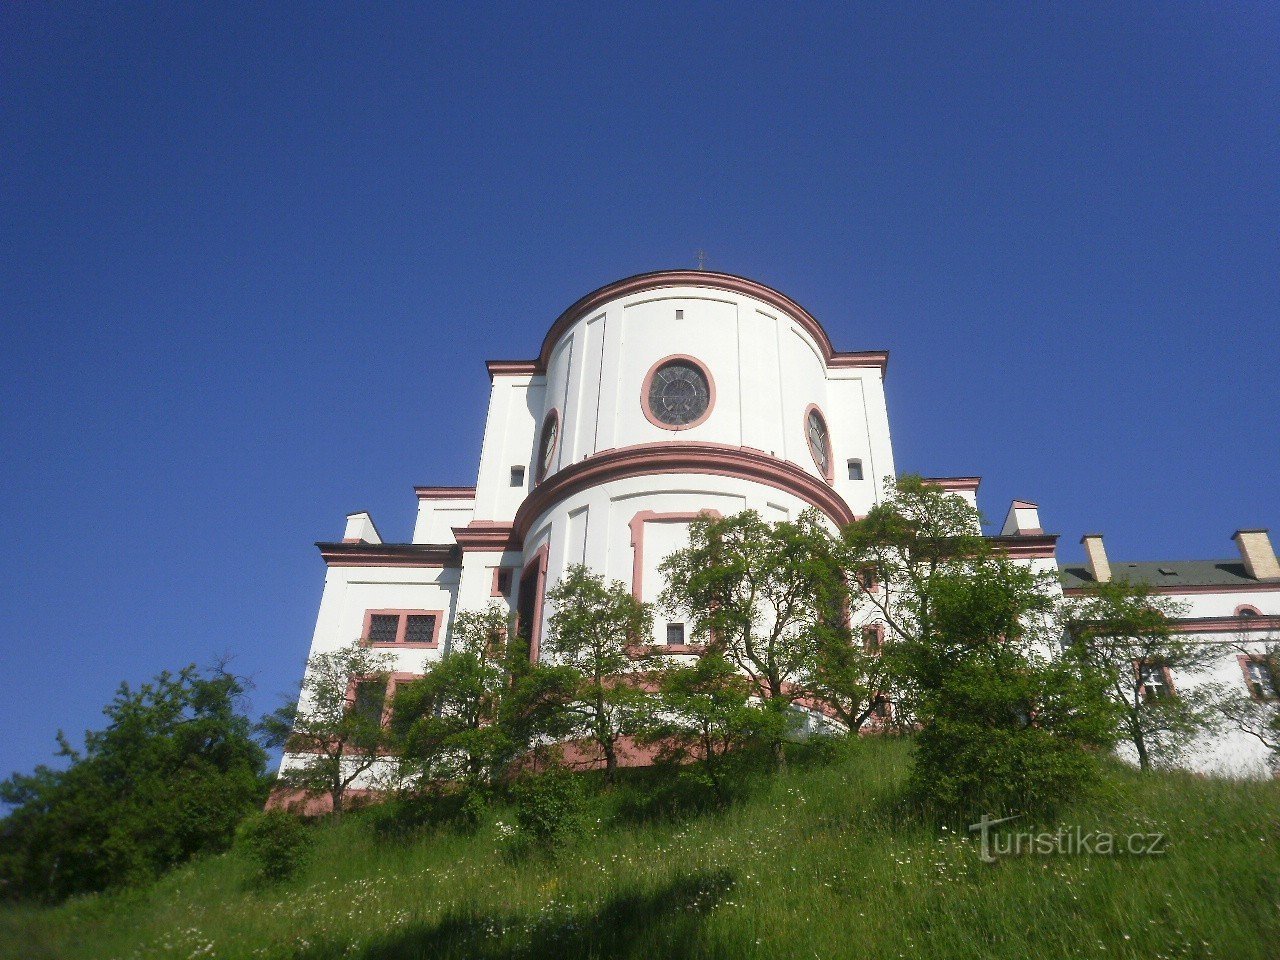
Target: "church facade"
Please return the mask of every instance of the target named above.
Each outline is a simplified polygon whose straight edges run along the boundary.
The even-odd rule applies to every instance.
[[[640,600],[654,601],[663,589],[659,563],[687,537],[687,524],[702,510],[726,515],[752,508],[769,520],[789,519],[812,507],[836,526],[864,514],[885,495],[884,482],[897,474],[884,393],[887,352],[836,350],[819,322],[789,296],[749,279],[701,270],[649,273],[615,282],[582,297],[554,320],[534,360],[489,360],[491,393],[475,487],[416,487],[417,519],[410,543],[385,543],[368,513],[349,514],[342,540],[318,544],[327,572],[311,652],[316,654],[361,640],[395,657],[388,695],[448,650],[453,617],[497,602],[510,607],[536,658],[548,614],[542,598],[570,565],[583,563],[610,579],[622,580]],[[1280,571],[1265,532],[1240,531],[1241,559],[1180,564],[1159,588],[1192,598],[1195,613],[1185,629],[1219,643],[1243,629],[1260,641],[1280,624]],[[1056,536],[1042,531],[1036,504],[1014,500],[997,542],[1002,549],[1041,569],[1056,569]],[[1091,565],[1059,571],[1068,596],[1095,578],[1147,574],[1146,566],[1108,566],[1101,538],[1085,538]],[[1237,773],[1261,770],[1262,747],[1237,737],[1201,762]],[[687,649],[685,625],[657,614],[652,642],[676,657]],[[976,504],[978,477],[936,478],[935,482]],[[1245,684],[1252,668],[1223,645],[1223,676]]]

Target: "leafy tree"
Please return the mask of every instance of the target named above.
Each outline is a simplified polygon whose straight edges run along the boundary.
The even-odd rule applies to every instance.
[[[531,664],[524,644],[510,631],[507,615],[496,603],[483,611],[466,611],[456,617],[451,650],[419,680],[398,686],[393,705],[392,724],[396,751],[409,778],[419,788],[440,781],[460,782],[470,786],[491,785],[537,740],[562,734],[567,730],[566,705],[573,693],[575,675],[566,668]]]
[[[198,854],[228,848],[239,820],[266,798],[265,752],[252,738],[252,724],[240,711],[246,683],[219,667],[201,674],[193,664],[174,674],[165,671],[135,690],[124,683],[104,710],[108,726],[85,734],[83,750],[75,750],[62,732],[58,733],[59,755],[70,762],[65,771],[39,766],[31,776],[15,774],[0,785],[0,799],[14,808],[0,824],[0,891],[7,896],[59,900],[69,895],[149,880]]]
[[[1268,762],[1274,772],[1280,770],[1280,643],[1272,637],[1259,642],[1243,629],[1243,624],[1232,646],[1235,651],[1256,664],[1251,673],[1247,690],[1222,691],[1218,699],[1218,707],[1228,725],[1249,735],[1260,742],[1268,751]]]
[[[870,610],[886,627],[878,688],[888,681],[901,708],[911,713],[919,729],[912,780],[917,794],[931,806],[956,812],[1048,808],[1093,776],[1095,748],[1109,744],[1113,718],[1096,674],[1077,661],[1060,655],[1056,592],[1052,577],[1003,557],[982,537],[980,515],[966,501],[912,475],[893,482],[891,495],[842,531],[836,555],[846,572],[855,610]]]
[[[385,696],[390,658],[357,641],[346,647],[310,656],[297,704],[286,704],[263,719],[261,726],[271,743],[282,744],[293,757],[281,770],[278,783],[317,795],[328,794],[335,816],[343,813],[347,791],[357,779],[380,763],[391,739],[384,725]]]
[[[632,655],[638,644],[645,643],[652,629],[651,607],[635,599],[620,580],[609,584],[584,566],[574,565],[547,595],[554,608],[542,646],[553,662],[572,669],[576,677],[576,686],[568,708],[568,715],[575,720],[578,731],[599,745],[606,759],[606,782],[613,783],[616,778],[618,741],[641,731],[650,697],[631,675],[637,667]]]
[[[1185,605],[1153,592],[1148,584],[1116,580],[1089,585],[1086,596],[1071,604],[1069,614],[1076,653],[1105,677],[1109,696],[1120,711],[1122,736],[1133,745],[1141,770],[1175,764],[1197,737],[1214,724],[1217,690],[1208,686],[1176,692],[1168,681],[1173,670],[1194,671],[1209,665],[1219,654],[1218,647],[1186,638],[1171,631],[1171,622],[1186,613]]]
[[[831,549],[831,539],[815,511],[807,511],[796,520],[769,524],[753,510],[720,519],[705,513],[690,525],[689,546],[670,555],[660,566],[669,584],[662,596],[663,607],[687,616],[693,635],[746,673],[761,698],[781,717],[786,716],[790,702],[804,692],[803,683],[812,668],[817,630],[842,618],[845,589]],[[772,745],[778,766],[784,765],[783,736],[780,726]]]
[[[255,812],[244,819],[237,828],[234,844],[237,851],[251,864],[254,884],[266,885],[290,879],[303,866],[313,841],[312,836],[300,818],[281,810]]]
[[[746,676],[717,652],[707,652],[689,666],[672,666],[661,673],[654,712],[641,741],[660,745],[659,759],[670,762],[697,761],[717,798],[722,802],[728,799],[726,776],[734,756],[753,743],[772,743],[786,732],[777,728],[786,718],[752,700],[753,686]]]

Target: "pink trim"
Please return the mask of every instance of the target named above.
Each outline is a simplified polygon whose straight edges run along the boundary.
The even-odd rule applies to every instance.
[[[1051,559],[1055,557],[1058,534],[1039,534],[1028,531],[1024,533],[1001,536],[991,536],[985,538],[997,551],[1008,557],[1016,559]]]
[[[1177,691],[1173,681],[1171,670],[1168,666],[1161,664],[1153,663],[1149,663],[1145,665],[1149,668],[1158,668],[1161,672],[1170,695],[1177,697]],[[1145,698],[1145,684],[1141,682],[1140,667],[1139,661],[1133,661],[1133,667],[1139,679],[1138,691],[1138,695]]]
[[[1151,593],[1164,595],[1221,594],[1246,593],[1280,591],[1280,581],[1253,581],[1236,585],[1149,585]],[[1086,595],[1088,587],[1063,587],[1063,595],[1072,596]]]
[[[530,628],[530,662],[537,662],[539,656],[545,594],[545,583],[549,549],[545,542],[534,554],[521,570],[520,582],[522,583],[530,568],[536,566],[535,601]]]
[[[553,407],[544,418],[538,439],[538,446],[535,454],[537,458],[535,465],[534,478],[535,486],[542,483],[553,471],[553,465],[562,437],[561,419],[557,409]],[[554,422],[556,426],[553,445],[547,456],[543,456],[542,447],[549,425]]]
[[[1038,504],[1029,501],[1015,500],[1012,503],[1012,509],[1038,509]]]
[[[545,372],[537,360],[487,360],[486,367],[491,378],[492,379],[498,376],[535,375]]]
[[[690,522],[704,514],[719,519],[722,515],[714,509],[706,509],[695,512],[678,512],[660,513],[650,510],[638,511],[629,522],[629,526],[633,550],[632,593],[636,600],[642,600],[644,524],[648,522]]]
[[[1245,633],[1268,632],[1280,629],[1280,616],[1254,616],[1242,617],[1236,615],[1231,617],[1182,618],[1169,621],[1169,631],[1176,633]]]
[[[514,522],[515,536],[522,540],[536,520],[555,504],[577,492],[611,481],[630,477],[688,473],[735,477],[763,484],[789,493],[818,509],[839,526],[851,522],[855,516],[843,499],[832,487],[798,466],[749,448],[694,441],[665,441],[606,450],[562,468],[532,492],[518,508]]]
[[[475,498],[476,487],[444,487],[414,486],[415,494],[419,500],[429,499],[434,500],[471,500]]]
[[[350,544],[344,542],[336,544],[321,543],[317,545],[326,564],[331,567],[391,567],[414,568],[456,568],[461,564],[451,546],[441,546],[428,550],[404,550],[405,545],[377,545],[364,543]]]
[[[437,610],[405,609],[375,609],[366,611],[362,633],[360,639],[363,644],[374,648],[419,649],[433,649],[438,647],[440,634],[445,612]],[[373,615],[394,615],[399,617],[396,640],[390,643],[372,643],[369,639]],[[407,632],[407,615],[434,615],[434,620],[432,640],[428,642],[408,642],[403,639]]]
[[[885,630],[885,624],[877,622],[873,624],[865,625],[861,628],[862,632],[863,650],[865,654],[877,654],[881,652],[884,646]],[[874,637],[873,643],[868,643],[869,637]]]
[[[836,354],[823,327],[810,313],[789,297],[758,282],[732,275],[701,270],[666,270],[639,275],[613,282],[585,295],[564,311],[552,325],[542,344],[538,360],[540,368],[545,369],[556,344],[565,331],[584,316],[611,300],[653,289],[682,286],[719,289],[747,295],[778,308],[800,324],[818,344],[828,365],[835,358],[838,365],[883,366],[887,361],[887,354],[850,353]]]
[[[882,376],[887,372],[887,366],[889,355],[888,351],[848,351],[834,352],[827,361],[827,366],[832,369],[844,369],[855,368],[878,369]]]
[[[981,477],[952,477],[950,478],[922,478],[926,484],[937,486],[948,492],[968,491],[976,493],[980,485]]]
[[[492,568],[493,572],[491,587],[491,597],[502,598],[507,598],[514,578],[515,568],[509,567],[497,566]],[[505,592],[501,589],[500,582],[501,577],[504,572],[511,578],[508,582],[508,588]]]
[[[464,553],[475,552],[502,552],[519,549],[519,542],[514,538],[511,524],[491,521],[472,521],[468,526],[451,528],[459,547]]]
[[[834,483],[834,457],[832,447],[829,422],[822,410],[815,404],[811,403],[805,409],[803,421],[803,434],[807,448],[813,458],[820,475],[824,476],[829,483]],[[807,428],[809,416],[812,411],[817,412],[822,421],[824,429],[826,450],[828,467],[825,473],[813,452],[809,440]]]
[[[688,430],[701,424],[707,420],[715,406],[716,394],[715,381],[706,365],[701,361],[689,355],[675,354],[660,359],[650,367],[643,381],[641,391],[641,405],[643,413],[650,423],[662,429],[673,431]],[[649,391],[656,372],[664,365],[673,361],[684,361],[698,368],[707,381],[709,396],[707,408],[699,418],[686,424],[674,425],[663,422],[653,413],[649,403]]]
[[[1251,604],[1241,604],[1236,607],[1234,611],[1234,616],[1254,616],[1252,617],[1262,616],[1261,611]]]

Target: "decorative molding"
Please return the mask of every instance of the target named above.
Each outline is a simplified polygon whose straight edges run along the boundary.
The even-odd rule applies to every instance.
[[[964,491],[976,493],[980,485],[981,477],[950,477],[946,478],[922,478],[924,483],[940,487],[947,492],[955,492]]]
[[[749,448],[707,442],[667,441],[609,449],[562,468],[537,487],[521,504],[513,523],[516,539],[522,540],[538,517],[562,500],[580,491],[615,480],[648,475],[696,474],[732,477],[763,484],[789,493],[816,508],[839,526],[851,522],[855,517],[845,500],[829,485],[797,465]]]
[[[317,542],[317,546],[325,563],[331,567],[395,567],[418,568],[450,568],[461,567],[461,558],[459,548],[451,544],[386,544]]]
[[[1168,625],[1171,632],[1184,634],[1207,633],[1226,633],[1241,634],[1280,631],[1280,616],[1237,616],[1180,618],[1170,620]]]
[[[997,551],[1013,559],[1055,559],[1056,545],[1059,535],[1054,534],[1033,533],[1029,531],[1025,533],[991,536],[985,538]]]
[[[717,289],[750,296],[780,310],[805,329],[818,345],[828,368],[857,368],[878,369],[883,377],[887,369],[888,351],[836,352],[824,328],[806,309],[784,294],[756,281],[734,275],[700,270],[664,270],[638,275],[613,282],[587,294],[567,308],[553,323],[544,339],[537,361],[496,360],[487,362],[490,376],[545,373],[551,354],[562,335],[575,323],[609,301],[649,290],[671,287],[693,287]]]
[[[710,508],[694,512],[671,512],[661,513],[651,510],[638,511],[629,522],[629,527],[633,552],[632,581],[632,593],[636,600],[643,601],[643,590],[644,524],[650,522],[690,522],[705,514],[718,519],[723,515],[718,511]]]
[[[476,552],[501,552],[520,549],[520,542],[513,534],[512,524],[490,521],[473,521],[470,525],[451,528],[460,549],[463,553]]]
[[[651,366],[642,382],[640,399],[642,412],[650,423],[662,429],[670,431],[684,431],[698,426],[707,420],[715,407],[716,395],[715,381],[705,363],[694,357],[682,354],[674,354],[662,358]],[[699,418],[686,424],[667,424],[653,413],[649,401],[649,394],[653,379],[659,368],[673,361],[684,361],[697,368],[707,382],[709,395],[707,408]]]
[[[475,498],[476,492],[476,487],[440,486],[414,486],[415,494],[419,500],[471,500]]]

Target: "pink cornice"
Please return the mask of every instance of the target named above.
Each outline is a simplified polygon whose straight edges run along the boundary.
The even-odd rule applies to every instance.
[[[1270,632],[1280,630],[1280,616],[1227,616],[1221,617],[1180,618],[1169,621],[1169,629],[1176,633],[1247,633]]]
[[[696,512],[671,512],[661,513],[651,510],[638,511],[629,522],[629,526],[633,551],[632,593],[636,600],[643,600],[644,524],[648,522],[690,522],[705,514],[718,519],[723,515],[713,509],[706,509]]]
[[[545,372],[537,360],[487,360],[486,366],[491,379],[498,376],[537,375]]]
[[[414,490],[419,500],[429,499],[434,500],[469,500],[474,499],[476,492],[476,487],[424,486],[415,486]]]
[[[544,340],[537,361],[489,361],[489,374],[544,373],[555,345],[569,327],[610,300],[649,290],[680,286],[719,289],[750,296],[781,310],[804,328],[819,346],[828,368],[877,368],[883,375],[887,367],[888,353],[883,351],[838,352],[834,350],[825,329],[808,311],[786,295],[759,282],[729,274],[696,270],[666,270],[637,275],[608,284],[582,297],[563,312],[553,323]]]
[[[1148,584],[1151,593],[1166,595],[1219,594],[1233,594],[1280,591],[1280,581],[1242,581],[1238,584],[1188,585],[1168,585]],[[1063,587],[1064,596],[1082,596],[1090,592],[1088,587]]]
[[[563,468],[549,477],[528,496],[517,511],[513,524],[516,538],[523,539],[536,519],[561,500],[582,490],[615,480],[646,475],[689,474],[728,476],[764,484],[790,493],[813,506],[840,526],[855,518],[846,502],[831,486],[798,466],[752,449],[708,442],[668,441],[609,449]]]
[[[1014,500],[1012,503],[1012,509],[1038,509],[1038,504],[1029,501],[1019,500]]]
[[[981,481],[981,477],[951,477],[949,478],[922,478],[926,484],[937,486],[948,492],[968,491],[976,493]]]
[[[1015,559],[1050,559],[1055,557],[1057,534],[1041,534],[1025,533],[1020,534],[986,537],[987,541],[1000,553]]]
[[[329,567],[360,567],[455,568],[460,566],[460,557],[456,548],[451,545],[437,545],[371,544],[360,542],[356,543],[317,543],[323,560]]]
[[[475,521],[467,526],[453,527],[452,530],[459,547],[464,552],[498,552],[521,549],[518,540],[513,538],[513,529],[511,524],[488,521]]]

